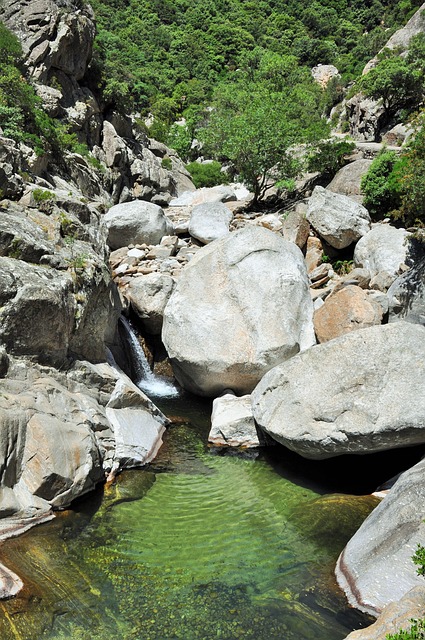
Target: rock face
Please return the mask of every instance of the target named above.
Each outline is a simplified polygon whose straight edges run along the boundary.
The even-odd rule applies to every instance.
[[[314,67],[313,67],[311,71],[314,79],[322,88],[326,87],[331,79],[339,76],[339,72],[337,68],[332,65],[328,65],[320,64]]]
[[[328,244],[337,249],[343,249],[363,236],[370,230],[370,216],[366,209],[345,196],[334,193],[317,185],[314,190],[308,204],[307,219],[316,231]]]
[[[132,244],[157,244],[163,236],[172,233],[173,228],[172,224],[166,217],[161,207],[152,203],[148,203],[141,200],[121,204],[113,206],[103,218],[103,222],[107,230],[107,240],[108,246],[112,249],[117,249]]]
[[[356,266],[367,268],[372,278],[376,276],[381,272],[385,272],[394,279],[396,275],[400,272],[400,268],[406,261],[408,253],[408,244],[406,240],[409,234],[403,229],[397,229],[389,225],[383,224],[376,224],[357,244],[354,253],[354,262]]]
[[[401,629],[405,630],[409,630],[412,624],[413,619],[417,620],[423,617],[425,598],[425,587],[422,585],[413,588],[404,595],[399,601],[388,604],[383,610],[376,622],[365,629],[361,629],[353,632],[348,635],[345,640],[387,640],[387,635],[398,633]]]
[[[165,309],[162,337],[178,380],[183,387],[200,395],[217,396],[226,388],[242,394],[250,392],[268,369],[315,343],[312,322],[312,303],[310,298],[306,271],[301,251],[295,245],[284,240],[276,234],[261,227],[246,227],[200,249],[184,270]]]
[[[378,507],[373,511],[350,541],[339,558],[336,571],[338,582],[345,592],[351,604],[373,615],[377,615],[390,603],[398,600],[407,594],[416,585],[423,587],[423,578],[417,575],[411,558],[417,547],[418,542],[424,540],[425,526],[423,519],[423,507],[425,496],[425,485],[424,481],[425,461],[423,460],[402,475]]]
[[[189,232],[191,236],[197,239],[204,244],[206,244],[226,235],[230,232],[229,226],[233,216],[229,209],[222,203],[206,203],[195,206],[192,211],[189,223]]]
[[[261,444],[253,416],[252,411],[251,399],[249,395],[238,397],[231,394],[227,394],[214,400],[211,420],[212,424],[208,440],[212,444],[219,446],[228,446],[250,448],[255,447],[259,447]]]
[[[349,123],[351,136],[356,140],[367,142],[374,142],[379,140],[380,132],[386,121],[386,113],[382,104],[369,98],[365,98],[362,94],[357,94],[346,102],[346,107],[347,119]]]
[[[23,2],[19,0],[0,0],[0,19],[5,23],[7,27],[21,36],[27,66],[31,75],[41,82],[45,82],[50,74],[60,72],[73,77],[77,80],[82,79],[91,56],[92,46],[95,32],[94,15],[91,6],[78,0],[64,0],[60,3],[49,0],[38,0],[30,2]]]
[[[406,272],[396,279],[388,290],[387,294],[389,302],[389,322],[395,322],[402,320],[425,325],[425,256]]]
[[[0,538],[17,533],[51,516],[52,508],[61,508],[68,505],[76,498],[90,490],[109,473],[115,473],[118,469],[144,464],[152,458],[161,443],[161,437],[167,420],[142,392],[124,375],[106,364],[92,365],[86,362],[77,362],[65,373],[49,368],[31,365],[26,361],[12,359],[6,378],[0,379],[0,495]]]
[[[260,427],[279,442],[307,458],[320,459],[347,453],[366,453],[423,443],[425,438],[423,381],[425,374],[425,327],[403,322],[373,327],[353,332],[299,354],[268,372],[252,393],[255,420]]]
[[[324,304],[314,313],[314,325],[317,339],[319,343],[322,343],[355,330],[375,325],[381,324],[383,314],[381,305],[371,299],[365,291],[358,286],[348,285],[335,293],[327,297]]]

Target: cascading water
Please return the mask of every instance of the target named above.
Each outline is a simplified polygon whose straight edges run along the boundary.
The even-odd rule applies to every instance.
[[[175,397],[179,395],[178,389],[170,382],[163,377],[157,375],[152,372],[143,350],[131,325],[125,317],[121,316],[120,321],[125,332],[127,342],[131,355],[133,368],[135,373],[135,384],[144,392],[150,396],[161,397]]]

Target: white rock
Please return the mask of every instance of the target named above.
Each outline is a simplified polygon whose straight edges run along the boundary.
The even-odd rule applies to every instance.
[[[343,249],[367,234],[371,226],[370,217],[366,208],[346,196],[334,193],[317,185],[309,201],[306,218],[316,231],[328,244],[337,249]]]
[[[394,278],[400,271],[400,269],[406,260],[408,252],[408,244],[406,240],[409,234],[405,229],[398,229],[386,224],[376,224],[357,244],[354,253],[354,261],[356,266],[366,268],[373,279],[379,272],[386,272]]]
[[[211,419],[212,425],[208,439],[210,443],[220,446],[253,447],[261,446],[258,436],[253,415],[250,395],[238,397],[231,394],[227,394],[214,400]]]
[[[233,216],[229,209],[221,202],[215,203],[206,203],[195,206],[192,211],[188,229],[191,236],[203,243],[206,244],[226,235],[230,232],[229,227]]]

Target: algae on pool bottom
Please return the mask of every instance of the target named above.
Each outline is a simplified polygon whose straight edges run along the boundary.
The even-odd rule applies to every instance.
[[[7,615],[0,624],[1,639],[40,640],[106,640],[115,635],[127,640],[230,639],[243,637],[259,640],[340,640],[348,634],[352,615],[334,585],[332,569],[340,547],[376,503],[372,500],[349,496],[323,497],[280,476],[266,460],[214,455],[207,451],[198,432],[184,423],[169,430],[165,446],[150,470],[123,473],[112,487],[106,488],[100,508],[92,512],[87,498],[79,514],[63,513],[55,522],[7,544],[14,569],[27,579],[28,585],[23,596],[2,606]],[[342,504],[346,504],[346,520],[340,518]]]

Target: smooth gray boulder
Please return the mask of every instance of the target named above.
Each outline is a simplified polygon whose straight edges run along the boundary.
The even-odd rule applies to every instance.
[[[425,396],[423,386],[425,378],[425,327],[404,322],[370,327],[338,337],[298,355],[268,372],[252,393],[255,420],[260,427],[276,440],[306,458],[321,459],[349,453],[365,453],[425,443]]]
[[[416,550],[418,543],[424,541],[425,529],[423,507],[425,500],[425,459],[403,474],[380,504],[367,518],[340,555],[336,569],[338,583],[345,592],[350,603],[361,610],[376,616],[389,604],[399,600],[415,586],[423,586],[423,577],[416,575],[416,567],[412,561],[412,556]]]
[[[159,244],[163,236],[172,234],[173,230],[173,226],[170,220],[165,216],[164,212],[160,206],[140,200],[136,200],[131,202],[119,204],[110,208],[103,218],[103,223],[107,231],[107,244],[112,250],[132,244]]]
[[[192,210],[188,228],[191,236],[197,239],[204,244],[207,244],[230,233],[230,223],[233,217],[229,209],[221,202],[215,203],[206,203],[195,206]]]
[[[211,428],[208,439],[211,444],[218,446],[228,446],[250,448],[261,446],[252,411],[252,407],[250,395],[246,395],[239,397],[230,394],[226,394],[214,400],[211,419]]]
[[[369,272],[372,279],[381,272],[385,272],[394,278],[399,274],[401,267],[405,264],[408,254],[408,245],[407,238],[409,235],[407,231],[403,229],[398,229],[387,224],[376,224],[369,232],[360,239],[355,248],[354,255],[354,260],[355,266],[366,268]]]
[[[425,256],[407,271],[396,279],[389,288],[387,294],[389,302],[389,322],[396,322],[402,319],[411,322],[425,325]]]
[[[328,244],[337,249],[343,249],[367,234],[371,226],[370,216],[366,208],[346,196],[335,193],[320,186],[316,186],[308,202],[307,219],[315,230]]]
[[[184,269],[165,309],[162,337],[178,381],[184,388],[200,395],[216,397],[227,388],[239,394],[249,393],[270,368],[315,343],[312,319],[313,309],[309,289],[309,283],[302,254],[298,247],[265,228],[259,227],[246,227],[201,248]]]
[[[140,319],[143,326],[148,333],[155,335],[160,335],[162,329],[164,310],[174,288],[174,281],[172,277],[165,273],[160,273],[154,272],[141,277],[131,279],[126,290],[126,297],[130,302],[133,309]]]

